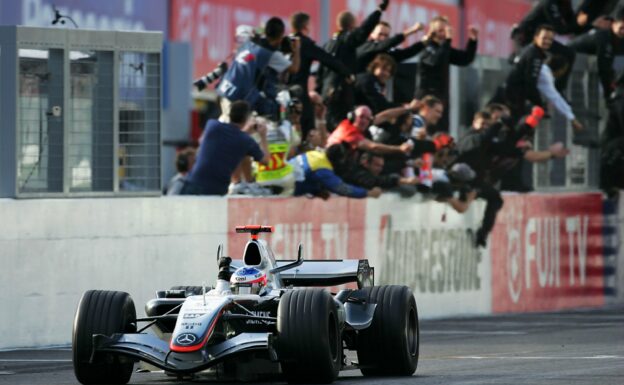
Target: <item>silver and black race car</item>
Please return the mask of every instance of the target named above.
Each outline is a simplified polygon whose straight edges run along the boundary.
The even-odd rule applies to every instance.
[[[272,231],[272,227],[254,225],[235,228],[237,232],[250,233],[252,238],[245,246],[242,261],[221,256],[221,246],[217,253],[220,270],[215,288],[187,286],[157,292],[157,297],[146,304],[146,318],[137,318],[134,304],[128,292],[92,290],[82,296],[74,319],[72,343],[74,371],[78,380],[84,384],[106,383],[123,385],[129,381],[135,361],[142,361],[180,378],[200,372],[242,380],[280,377],[290,382],[331,383],[336,379],[340,370],[360,369],[363,375],[411,376],[416,370],[419,353],[419,329],[416,303],[411,290],[405,286],[373,286],[374,272],[366,260],[303,260],[301,244],[296,261],[277,261],[267,243],[259,238],[259,233]],[[357,282],[358,289],[343,289],[334,294],[319,286],[333,286]],[[357,351],[357,362],[352,362],[345,353],[345,349]]]

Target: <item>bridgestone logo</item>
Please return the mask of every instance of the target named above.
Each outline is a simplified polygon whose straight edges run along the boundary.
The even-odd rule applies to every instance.
[[[388,223],[382,234],[380,247],[382,264],[380,271],[380,283],[401,283],[412,287],[414,291],[422,293],[445,293],[477,290],[481,289],[481,278],[478,272],[478,268],[482,258],[478,250],[474,247],[473,230],[457,229],[427,229],[404,231],[390,229],[392,223]]]

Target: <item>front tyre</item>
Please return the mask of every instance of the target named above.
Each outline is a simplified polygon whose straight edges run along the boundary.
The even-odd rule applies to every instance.
[[[362,374],[366,376],[410,376],[416,371],[419,355],[419,332],[418,315],[415,300],[411,290],[406,286],[387,286],[368,287],[357,291],[354,295],[363,299],[367,302],[377,304],[372,323],[369,328],[362,330],[357,336],[357,355]]]
[[[342,341],[336,303],[330,293],[323,289],[288,290],[280,299],[277,324],[278,338],[276,348],[284,376],[289,383],[331,383],[336,379],[342,364]]]
[[[72,335],[72,354],[75,376],[81,384],[126,384],[130,380],[133,368],[133,362],[115,355],[97,354],[91,359],[93,348],[93,334],[100,334],[108,336],[117,333],[129,333],[136,332],[136,312],[134,304],[128,293],[116,291],[91,290],[84,293],[79,303],[75,316]]]

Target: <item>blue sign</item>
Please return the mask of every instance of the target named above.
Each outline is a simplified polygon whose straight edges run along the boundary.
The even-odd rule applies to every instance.
[[[167,10],[168,4],[167,0],[29,0],[1,0],[0,5],[0,25],[20,25],[44,27],[74,28],[73,22],[81,29],[114,30],[147,31],[162,31],[166,40],[168,35]],[[60,19],[56,17],[54,6],[59,11]],[[56,18],[57,22],[52,24]]]

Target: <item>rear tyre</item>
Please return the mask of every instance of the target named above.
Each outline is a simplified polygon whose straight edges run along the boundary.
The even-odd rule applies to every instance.
[[[336,307],[336,303],[330,293],[323,289],[302,289],[287,291],[280,299],[277,324],[278,338],[276,348],[283,374],[289,383],[331,383],[336,379],[342,364],[342,339],[340,333],[339,320]]]
[[[358,334],[357,341],[357,355],[362,374],[366,376],[411,376],[417,368],[419,353],[419,331],[417,307],[414,297],[410,289],[405,286],[392,286],[388,285],[363,288],[353,295],[362,298],[368,302],[377,304],[371,326]]]
[[[115,333],[129,333],[136,332],[136,312],[134,304],[129,294],[124,292],[114,291],[91,290],[84,293],[81,299],[75,316],[72,337],[72,349],[74,370],[77,380],[83,384],[127,384],[132,374],[134,362],[130,359],[110,354],[95,354],[91,362],[93,343],[92,335],[99,334],[109,336]]]
[[[183,290],[186,292],[186,296],[197,295],[202,295],[203,291],[203,287],[201,286],[174,286],[170,288],[172,289],[170,290]],[[206,293],[212,289],[212,287],[207,286],[206,289]]]

